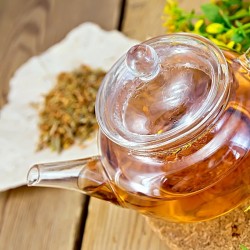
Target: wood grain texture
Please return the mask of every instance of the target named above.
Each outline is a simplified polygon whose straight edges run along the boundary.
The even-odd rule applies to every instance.
[[[20,249],[31,250],[35,249],[38,250],[53,250],[57,249],[64,250],[73,249],[76,244],[78,231],[80,226],[82,215],[82,209],[84,206],[84,196],[79,193],[69,191],[43,188],[31,188],[23,187],[11,192],[0,193],[0,249],[7,250],[22,250]]]
[[[143,41],[152,37],[165,34],[166,32],[163,26],[162,27],[163,22],[162,18],[164,6],[167,0],[126,0],[126,6],[125,13],[122,28],[123,26],[123,32],[129,37]],[[188,11],[193,9],[200,10],[200,4],[202,4],[209,1],[207,0],[194,0],[190,1],[182,0],[178,0],[180,6]]]
[[[98,200],[92,197],[89,207],[88,218],[86,223],[83,241],[82,250],[156,250],[169,250],[163,242],[154,234],[146,223],[146,221],[143,216],[133,211],[115,206],[104,201]]]
[[[113,29],[118,27],[121,0],[76,0],[72,1],[66,0],[0,0],[0,107],[5,103],[7,94],[9,80],[17,68],[29,58],[40,53],[63,38],[72,28],[85,21],[94,21],[106,29]],[[58,250],[64,250],[79,249],[79,236],[81,220],[85,205],[85,198],[80,194],[68,191],[51,189],[21,188],[0,193],[0,249],[9,250],[49,249]],[[95,199],[91,199],[88,217],[83,239],[82,250],[163,250],[167,250],[165,245],[154,234],[147,225],[143,217],[132,211],[122,209]],[[123,30],[125,34],[133,38],[143,40],[147,38],[165,33],[160,17],[166,0],[127,0],[123,25]],[[190,2],[182,0],[183,5],[191,8]],[[202,2],[206,0],[193,0],[192,5]]]
[[[85,227],[82,250],[102,250],[106,249],[111,250],[167,250],[168,248],[150,228],[146,223],[145,218],[133,211],[116,207],[113,205],[91,198],[86,226]],[[122,31],[128,36],[140,40],[144,40],[150,37],[165,34],[165,31],[162,25],[161,15],[165,4],[165,0],[127,0],[126,5]],[[195,8],[198,9],[200,3],[207,1],[205,0],[194,0],[191,5],[189,1],[181,0],[180,5],[188,10]]]
[[[151,37],[164,34],[165,32],[162,26],[162,21],[161,19],[162,13],[166,0],[127,0],[126,3],[125,13],[122,27],[123,32],[128,36],[142,41]]]
[[[18,67],[31,57],[42,52],[60,40],[72,29],[78,25],[86,21],[92,21],[97,23],[103,28],[108,30],[117,28],[119,23],[121,0],[75,0],[71,1],[67,0],[0,0],[0,7],[0,109],[7,100],[8,86],[9,80]],[[53,250],[62,249],[68,250],[79,249],[78,245],[81,244],[81,229],[80,227],[82,216],[85,212],[85,196],[80,194],[68,191],[51,189],[19,188],[0,193],[0,250],[27,250],[31,249],[42,250],[49,249]]]
[[[0,63],[0,107],[7,101],[8,83],[11,77],[18,67],[22,64],[29,58],[40,53],[55,43],[59,41],[73,28],[86,21],[91,21],[95,22],[105,29],[114,29],[118,27],[121,4],[121,0],[107,0],[103,1],[97,0],[76,0],[72,1],[66,0],[0,0]]]

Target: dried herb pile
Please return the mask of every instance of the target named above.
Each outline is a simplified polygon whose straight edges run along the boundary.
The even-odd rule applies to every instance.
[[[94,131],[98,128],[97,122],[95,116],[95,102],[98,89],[106,72],[99,70],[94,70],[87,66],[83,65],[78,69],[72,72],[61,73],[57,78],[57,82],[55,86],[45,97],[43,107],[39,114],[40,121],[39,122],[40,138],[39,136],[38,150],[40,150],[48,147],[55,151],[60,152],[64,149],[66,149],[76,142],[82,143],[85,140],[92,136]]]

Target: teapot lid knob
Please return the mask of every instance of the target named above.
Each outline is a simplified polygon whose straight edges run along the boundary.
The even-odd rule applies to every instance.
[[[148,81],[151,80],[157,76],[160,70],[159,58],[155,50],[151,46],[144,44],[140,44],[134,46],[130,48],[126,55],[126,60],[125,58],[126,65],[131,73],[135,76],[140,78],[140,79],[144,81]]]

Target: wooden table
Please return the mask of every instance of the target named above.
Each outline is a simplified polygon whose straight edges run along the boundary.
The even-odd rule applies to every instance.
[[[70,191],[45,188],[33,188],[22,187],[0,193],[0,250],[27,250],[31,249],[40,250],[79,250],[162,250],[167,248],[150,229],[142,216],[133,211],[126,210],[96,199],[87,197],[79,193]],[[29,58],[40,53],[59,41],[73,28],[86,21],[91,21],[96,23],[106,30],[119,29],[129,37],[141,40],[164,33],[161,17],[165,0],[50,0],[0,0],[0,107],[6,103],[8,90],[8,83],[15,70]],[[183,0],[181,3],[189,9],[202,1],[192,1],[192,6]]]

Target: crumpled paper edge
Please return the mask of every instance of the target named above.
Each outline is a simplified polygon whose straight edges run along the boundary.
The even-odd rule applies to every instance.
[[[8,98],[8,102],[0,111],[0,155],[1,159],[0,168],[0,191],[2,191],[26,184],[26,176],[30,166],[36,163],[48,162],[68,160],[87,157],[98,154],[96,138],[87,141],[83,147],[76,145],[58,154],[47,149],[36,153],[36,147],[38,139],[39,133],[37,126],[38,122],[38,113],[31,105],[31,103],[42,103],[43,97],[54,85],[58,74],[63,71],[70,71],[78,67],[82,64],[86,64],[94,68],[101,68],[108,71],[114,63],[132,46],[139,42],[128,38],[118,31],[105,31],[95,24],[91,23],[85,23],[73,29],[61,42],[56,44],[40,55],[31,58],[16,71],[10,82],[10,90]]]

